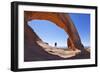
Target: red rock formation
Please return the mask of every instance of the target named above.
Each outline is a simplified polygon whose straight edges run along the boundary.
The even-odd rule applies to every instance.
[[[79,49],[82,49],[78,47],[81,45],[82,45],[81,42],[79,35],[75,27],[68,14],[60,13],[44,12],[40,13],[42,12],[31,12],[27,11],[29,12],[25,11],[25,16],[24,14],[26,23],[27,21],[36,19],[43,20],[48,20],[53,22],[58,26],[65,30],[66,34],[68,34],[70,38],[69,42],[71,39],[72,41],[72,43],[70,44],[75,45],[71,47],[74,49],[75,47]],[[80,44],[80,45],[77,44],[81,43]]]
[[[56,60],[63,59],[63,58],[49,54],[42,49],[42,47],[37,44],[36,41],[41,41],[41,40],[31,28],[27,25],[25,25],[24,28],[25,28],[24,31],[24,61],[36,61],[49,60]]]
[[[56,25],[63,29],[64,29],[64,30],[69,37],[67,43],[65,43],[69,45],[67,46],[72,48],[69,49],[75,50],[76,48],[81,50],[83,53],[82,52],[82,57],[84,55],[85,56],[88,54],[83,52],[86,52],[84,49],[84,46],[82,44],[78,33],[77,30],[74,25],[68,14],[62,13],[47,12],[38,12],[24,11],[24,20],[25,26],[24,24],[25,28],[24,26],[25,30],[24,31],[25,36],[24,34],[25,45],[24,43],[25,46],[24,47],[26,48],[25,52],[25,56],[26,54],[29,50],[30,49],[26,49],[33,46],[38,46],[34,48],[37,49],[35,48],[40,48],[40,46],[36,44],[37,39],[38,40],[42,40],[34,33],[34,30],[32,33],[32,29],[28,27],[27,22],[31,20],[37,19],[42,20],[48,20],[55,23]],[[31,50],[30,52],[32,53]],[[28,56],[27,58],[29,58]],[[56,58],[58,58],[57,56]]]

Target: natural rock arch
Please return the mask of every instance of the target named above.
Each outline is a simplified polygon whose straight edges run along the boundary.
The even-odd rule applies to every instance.
[[[66,40],[67,43],[69,48],[72,50],[78,49],[82,51],[80,57],[82,55],[87,56],[87,53],[83,53],[87,51],[84,50],[84,47],[82,43],[79,35],[77,30],[70,17],[67,13],[62,13],[48,12],[36,12],[28,11],[24,11],[24,30],[25,28],[24,33],[24,39],[28,39],[26,40],[25,40],[27,44],[25,45],[27,45],[28,43],[28,47],[30,47],[33,46],[30,44],[33,44],[33,42],[36,46],[36,42],[35,44],[34,42],[37,40],[41,40],[36,34],[32,32],[31,28],[28,27],[27,22],[31,20],[37,19],[42,20],[48,20],[55,23],[56,25],[63,29],[65,29],[63,30],[67,33],[65,34],[68,34],[69,38],[67,39]],[[27,46],[23,46],[26,48]],[[31,46],[29,46],[30,45],[31,45]]]
[[[65,33],[69,35],[69,37],[67,41],[66,39],[69,48],[70,46],[71,48],[71,49],[75,50],[76,48],[79,49],[83,48],[83,46],[80,39],[79,35],[76,28],[73,23],[68,14],[63,13],[59,13],[47,12],[30,12],[32,11],[28,12],[30,11],[26,11],[24,12],[25,16],[24,14],[25,18],[25,22],[27,22],[31,20],[37,19],[42,20],[48,20],[53,22],[58,26],[63,29],[65,30],[63,31],[67,32]]]

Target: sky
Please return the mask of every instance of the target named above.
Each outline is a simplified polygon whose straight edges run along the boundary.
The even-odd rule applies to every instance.
[[[57,42],[57,47],[67,47],[67,42],[68,36],[66,32],[62,29],[60,28],[54,23],[50,21],[46,20],[32,20],[28,22],[28,24],[36,33],[43,41],[48,43],[50,46],[54,46],[54,43]],[[73,13],[69,13],[70,16],[73,22],[77,29],[80,36],[82,42],[84,46],[89,46],[90,44],[90,15],[89,14],[85,14]]]
[[[84,46],[88,46],[89,48],[90,44],[90,14],[83,14],[75,13],[71,13],[69,14],[73,22],[76,27],[82,42]]]

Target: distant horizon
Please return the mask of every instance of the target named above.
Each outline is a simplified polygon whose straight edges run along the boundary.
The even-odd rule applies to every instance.
[[[32,20],[28,22],[28,24],[36,33],[43,41],[49,43],[49,45],[54,47],[55,46],[54,43],[57,42],[57,47],[67,47],[67,43],[68,35],[64,30],[59,27],[54,23],[50,21],[46,20]],[[69,15],[71,18],[78,31],[79,34],[82,42],[84,46],[89,46],[90,48],[90,15],[89,14],[85,14],[73,13],[69,13]]]
[[[63,47],[56,46],[57,47],[55,48],[67,49],[68,49],[67,45],[66,47],[61,46]],[[84,46],[85,49],[90,48],[90,46]],[[52,47],[56,47],[54,46],[52,46]]]

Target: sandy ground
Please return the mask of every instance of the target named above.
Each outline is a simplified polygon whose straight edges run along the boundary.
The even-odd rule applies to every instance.
[[[48,52],[49,54],[56,55],[63,58],[69,58],[75,56],[80,53],[81,53],[81,51],[77,49],[78,50],[72,51],[73,50],[69,50],[65,49],[67,50],[58,48],[55,47],[52,47],[47,44],[43,43],[45,42],[37,41],[37,44],[41,46],[42,48],[43,46],[44,51]]]

